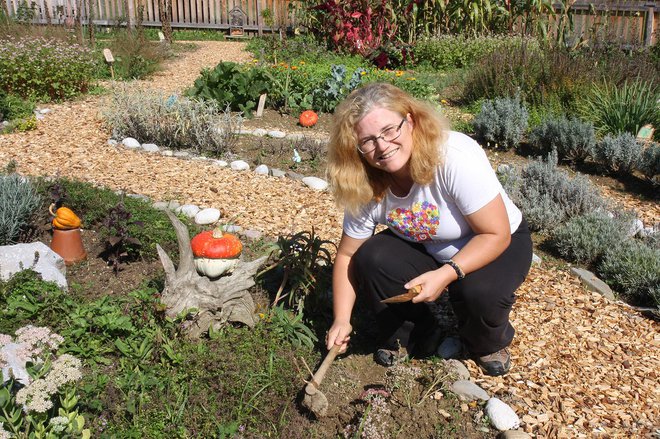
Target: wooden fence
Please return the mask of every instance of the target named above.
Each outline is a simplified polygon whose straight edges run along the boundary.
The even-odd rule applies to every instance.
[[[660,1],[628,1],[604,0],[576,1],[568,1],[569,7],[566,11],[561,3],[554,3],[556,15],[550,18],[551,28],[555,38],[558,32],[565,31],[568,37],[575,41],[602,41],[615,42],[628,46],[651,46],[658,41],[658,27],[660,23]]]
[[[566,31],[572,39],[617,41],[626,45],[652,45],[656,42],[660,18],[660,1],[567,0],[569,7],[565,12],[562,2],[555,2],[554,7],[557,15],[551,18],[553,32]],[[294,0],[172,0],[172,27],[203,28],[229,30],[236,21],[237,14],[242,16],[241,27],[247,32],[267,32],[284,27],[295,26]],[[0,0],[6,3],[10,15],[33,14],[32,21],[36,23],[47,23],[50,17],[51,23],[72,25],[78,10],[83,23],[88,22],[87,1],[93,1],[94,24],[105,26],[118,25],[135,25],[138,12],[142,10],[143,24],[147,26],[160,26],[158,0]],[[267,21],[264,16],[272,17]]]
[[[172,0],[172,26],[182,28],[200,28],[228,30],[238,26],[247,32],[269,32],[295,23],[295,17],[290,8],[291,0]],[[0,0],[6,2],[9,14],[36,23],[44,24],[48,23],[72,26],[78,13],[83,24],[88,22],[89,1],[93,2],[93,23],[102,26],[134,26],[141,10],[143,26],[160,26],[159,0]]]

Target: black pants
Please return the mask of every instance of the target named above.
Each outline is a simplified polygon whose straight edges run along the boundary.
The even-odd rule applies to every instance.
[[[418,275],[438,268],[442,265],[427,253],[423,245],[403,240],[390,231],[385,230],[364,242],[352,258],[352,271],[358,287],[358,294],[365,294],[368,304],[374,312],[383,339],[381,347],[392,349],[405,347],[414,354],[425,355],[431,353],[427,341],[437,329],[437,323],[427,304],[421,303],[381,304],[380,300],[406,292],[403,285]],[[527,224],[524,219],[513,235],[509,247],[495,260],[486,266],[449,285],[449,300],[458,320],[458,333],[465,347],[473,355],[486,355],[507,347],[513,339],[514,329],[509,321],[509,315],[515,300],[515,291],[523,282],[531,266],[532,244]]]

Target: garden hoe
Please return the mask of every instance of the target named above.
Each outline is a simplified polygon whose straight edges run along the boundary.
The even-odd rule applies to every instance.
[[[303,401],[303,405],[313,413],[318,418],[325,416],[328,408],[328,401],[325,395],[318,389],[330,365],[338,354],[341,347],[340,345],[334,345],[330,350],[316,372],[313,376],[310,382],[308,382],[305,388],[305,395]]]

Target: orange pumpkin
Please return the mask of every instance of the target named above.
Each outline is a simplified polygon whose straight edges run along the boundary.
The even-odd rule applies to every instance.
[[[219,229],[202,232],[195,236],[191,241],[191,247],[195,258],[194,260],[197,271],[201,274],[211,278],[217,277],[233,269],[236,265],[242,250],[242,243],[235,235],[224,233]]]
[[[302,112],[299,118],[299,123],[304,127],[310,127],[314,125],[318,122],[318,114],[311,110],[307,110],[303,112]]]
[[[51,204],[49,208],[49,212],[55,217],[52,222],[52,224],[55,229],[66,230],[72,229],[79,228],[81,224],[81,220],[79,218],[71,209],[64,207],[60,207],[54,213],[53,209],[56,204]]]

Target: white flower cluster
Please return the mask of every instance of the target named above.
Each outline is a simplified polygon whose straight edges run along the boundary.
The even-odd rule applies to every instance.
[[[23,346],[22,350],[25,360],[37,361],[39,357],[45,349],[51,351],[55,351],[64,340],[61,336],[52,332],[48,327],[37,327],[30,325],[18,329],[15,333],[17,338],[15,342]]]
[[[57,417],[50,418],[49,423],[52,429],[50,430],[54,433],[58,433],[63,432],[66,428],[68,426],[69,422],[68,418],[64,416],[57,416]]]
[[[3,429],[3,423],[0,422],[0,439],[9,439],[11,438],[10,433]]]
[[[54,361],[51,369],[45,377],[34,381],[27,386],[19,390],[16,395],[16,402],[23,405],[26,412],[38,412],[42,413],[51,408],[53,404],[49,397],[58,392],[61,387],[68,383],[76,381],[82,377],[80,360],[68,354],[64,354]]]

